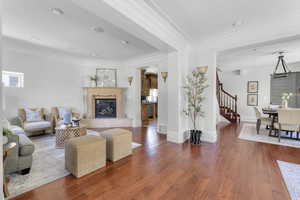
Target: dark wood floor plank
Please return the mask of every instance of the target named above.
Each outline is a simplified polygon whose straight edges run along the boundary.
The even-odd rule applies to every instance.
[[[79,179],[69,176],[60,179],[14,198],[14,200],[50,200],[55,199],[78,200],[103,200],[134,199],[138,200],[145,199],[158,199],[165,200],[169,199],[232,200],[266,200],[270,199],[279,200],[290,199],[289,195],[277,164],[277,160],[300,164],[300,149],[269,144],[248,141],[237,139],[242,125],[226,124],[219,124],[218,129],[219,138],[216,144],[203,143],[199,146],[194,146],[187,143],[180,145],[167,142],[165,135],[157,134],[154,125],[147,128],[132,128],[134,141],[142,144],[143,146],[134,150],[133,155],[114,163],[108,162],[106,167]]]

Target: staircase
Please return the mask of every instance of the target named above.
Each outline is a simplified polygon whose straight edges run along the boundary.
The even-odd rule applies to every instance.
[[[222,84],[219,79],[218,72],[216,80],[217,82],[216,84],[217,88],[216,93],[219,106],[220,114],[222,116],[232,123],[240,123],[240,116],[237,111],[237,95],[234,96],[225,91]]]

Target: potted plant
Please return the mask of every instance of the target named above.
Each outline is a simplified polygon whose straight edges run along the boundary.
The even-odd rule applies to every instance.
[[[96,87],[97,87],[98,77],[97,75],[92,75],[94,76],[89,76],[90,81],[95,84],[93,85]]]
[[[5,128],[3,128],[3,144],[7,144],[8,142],[8,136],[12,135],[12,133],[9,129]]]
[[[204,90],[209,86],[206,83],[207,80],[206,75],[206,71],[205,71],[197,69],[193,70],[191,75],[187,77],[186,86],[185,84],[184,89],[185,95],[187,99],[187,107],[184,111],[184,114],[188,117],[189,117],[192,122],[193,126],[193,128],[190,132],[190,140],[192,144],[200,144],[201,140],[202,131],[198,129],[197,128],[199,116],[200,117],[204,115],[204,113],[202,110],[202,102],[203,102],[205,98],[203,95]]]

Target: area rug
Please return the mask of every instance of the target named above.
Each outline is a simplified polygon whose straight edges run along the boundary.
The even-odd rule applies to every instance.
[[[282,161],[277,161],[282,175],[289,193],[292,200],[300,200],[300,165],[286,162]]]
[[[241,131],[239,135],[239,138],[245,140],[259,142],[273,144],[285,146],[300,148],[300,141],[288,139],[281,138],[281,142],[278,142],[278,138],[276,137],[271,137],[269,136],[269,132],[267,129],[261,128],[260,133],[261,134],[257,134],[256,130],[256,126],[255,124],[247,123],[245,125],[244,123]],[[281,134],[285,134],[284,132]]]
[[[55,136],[44,136],[34,137],[30,138],[35,146],[35,151],[33,154],[33,162],[31,170],[29,174],[25,175],[13,174],[9,176],[10,180],[9,185],[10,198],[14,197],[23,193],[31,190],[65,176],[69,175],[69,172],[65,170],[64,149],[59,149],[55,148]],[[97,131],[88,130],[88,135],[98,135]],[[141,146],[142,145],[134,142],[133,141],[132,146],[133,149]]]

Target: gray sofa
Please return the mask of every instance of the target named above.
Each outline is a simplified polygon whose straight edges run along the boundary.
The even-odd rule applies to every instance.
[[[7,159],[7,160],[4,171],[5,174],[9,174],[11,173],[18,172],[24,175],[29,173],[32,165],[32,155],[34,151],[35,148],[33,143],[32,142],[26,135],[22,128],[16,126],[12,126],[10,129],[13,133],[13,135],[8,136],[8,140],[9,142],[13,142],[17,143],[13,150],[9,152]]]

